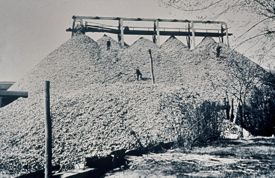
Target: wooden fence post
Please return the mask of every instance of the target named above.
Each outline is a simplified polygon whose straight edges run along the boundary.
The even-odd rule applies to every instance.
[[[188,23],[188,36],[186,36],[187,43],[188,49],[191,49],[191,42],[190,35],[191,37],[190,32],[190,23]]]
[[[49,81],[45,81],[45,115],[46,119],[45,128],[45,165],[45,178],[50,178],[52,173],[52,135],[52,125],[50,109],[50,83]]]
[[[230,120],[230,107],[229,102],[225,97],[224,99],[224,103],[226,115],[226,119],[229,120]]]
[[[232,97],[231,104],[231,114],[230,121],[233,122],[234,118],[234,100]]]
[[[150,48],[149,50],[148,50],[150,55],[150,59],[151,71],[152,83],[155,84],[155,80],[153,68],[153,63],[152,52]]]

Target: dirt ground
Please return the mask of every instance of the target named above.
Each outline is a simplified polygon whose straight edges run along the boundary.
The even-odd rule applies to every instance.
[[[152,177],[274,177],[275,173],[275,138],[270,138],[256,137],[256,138],[232,140],[219,140],[209,146],[203,147],[195,147],[190,151],[184,151],[180,149],[169,150],[168,152],[157,154],[149,154],[138,157],[129,157],[130,163],[130,168],[126,170],[113,172],[106,175],[107,178],[126,177],[137,177],[141,178]]]

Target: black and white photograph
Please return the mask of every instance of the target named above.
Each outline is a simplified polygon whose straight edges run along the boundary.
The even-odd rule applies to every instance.
[[[275,177],[275,0],[0,0],[0,178],[175,178],[192,177],[196,178]]]

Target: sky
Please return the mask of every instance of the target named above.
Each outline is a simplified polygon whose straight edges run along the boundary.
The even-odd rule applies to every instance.
[[[223,20],[230,24],[228,29],[235,35],[230,39],[234,45],[234,39],[245,30],[246,26],[250,25],[255,17],[242,14],[231,13],[224,16],[216,16],[213,11],[199,12],[186,12],[162,5],[159,0],[71,0],[0,0],[0,20],[1,24],[0,33],[0,81],[14,81],[18,80],[52,51],[70,38],[71,34],[64,31],[73,24],[71,17],[74,15],[97,16],[133,17],[148,18],[161,18],[194,19],[217,20]],[[253,56],[246,50],[250,47],[245,46],[239,50],[248,56]],[[133,39],[127,42],[132,43]]]

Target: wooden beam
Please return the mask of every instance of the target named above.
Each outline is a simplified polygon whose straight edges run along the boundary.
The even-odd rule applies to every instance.
[[[0,108],[5,106],[11,103],[21,97],[27,98],[28,96],[28,92],[16,91],[12,91],[0,90]]]
[[[95,32],[110,33],[120,35],[120,31],[117,29],[110,29],[87,26],[87,29],[86,27],[85,32]],[[172,36],[170,35],[179,36],[192,36],[192,32],[184,31],[159,31],[160,36]],[[130,30],[128,31],[124,31],[123,35],[150,35],[150,36],[154,35],[154,30],[149,31],[147,30]],[[203,32],[195,31],[195,36],[198,37],[203,37],[207,36],[212,37],[219,37],[223,34],[216,32]],[[230,36],[233,34],[229,33],[227,34]],[[68,29],[69,32],[72,29]]]
[[[74,18],[79,19],[83,19],[106,20],[116,20],[123,19],[125,21],[149,21],[153,22],[157,20],[160,22],[181,22],[188,23],[192,21],[193,23],[197,23],[214,24],[225,24],[225,22],[221,21],[206,21],[198,20],[176,19],[162,19],[144,18],[136,18],[118,17],[108,17],[90,16],[73,16]]]
[[[7,90],[16,82],[1,82],[0,80],[0,90]]]
[[[27,98],[28,96],[28,92],[20,91],[10,91],[0,90],[0,97],[20,97]]]
[[[101,32],[117,34],[118,36],[118,40],[121,46],[124,46],[124,35],[153,35],[153,40],[157,45],[160,40],[160,35],[164,35],[171,36],[171,35],[178,36],[188,36],[187,41],[190,41],[189,45],[191,49],[191,47],[196,45],[195,41],[195,37],[199,36],[200,37],[218,37],[222,41],[224,41],[223,37],[226,36],[227,42],[228,47],[229,45],[229,36],[233,34],[228,32],[228,27],[226,23],[222,21],[210,21],[179,19],[164,19],[142,18],[137,18],[115,17],[110,17],[88,16],[73,16],[74,22],[75,24],[75,20],[83,24],[83,20],[118,20],[119,24],[118,28],[113,29],[112,27],[105,27],[93,26],[86,24],[82,29],[83,33],[88,32]],[[130,30],[124,31],[123,21],[147,21],[154,22],[154,29],[150,31],[151,30]],[[164,30],[160,31],[159,26],[159,22],[170,22],[175,23],[175,22],[191,24],[192,31],[190,33],[190,29],[187,31],[169,31]],[[215,30],[218,32],[206,32],[202,31],[208,29],[195,29],[194,26],[196,24],[220,24],[222,28],[226,33],[224,34],[219,28],[215,29],[209,29],[211,30]],[[76,30],[73,26],[72,29],[68,29],[65,31],[70,31],[75,34]],[[192,41],[190,38],[192,34]],[[193,42],[191,46],[191,41]]]

